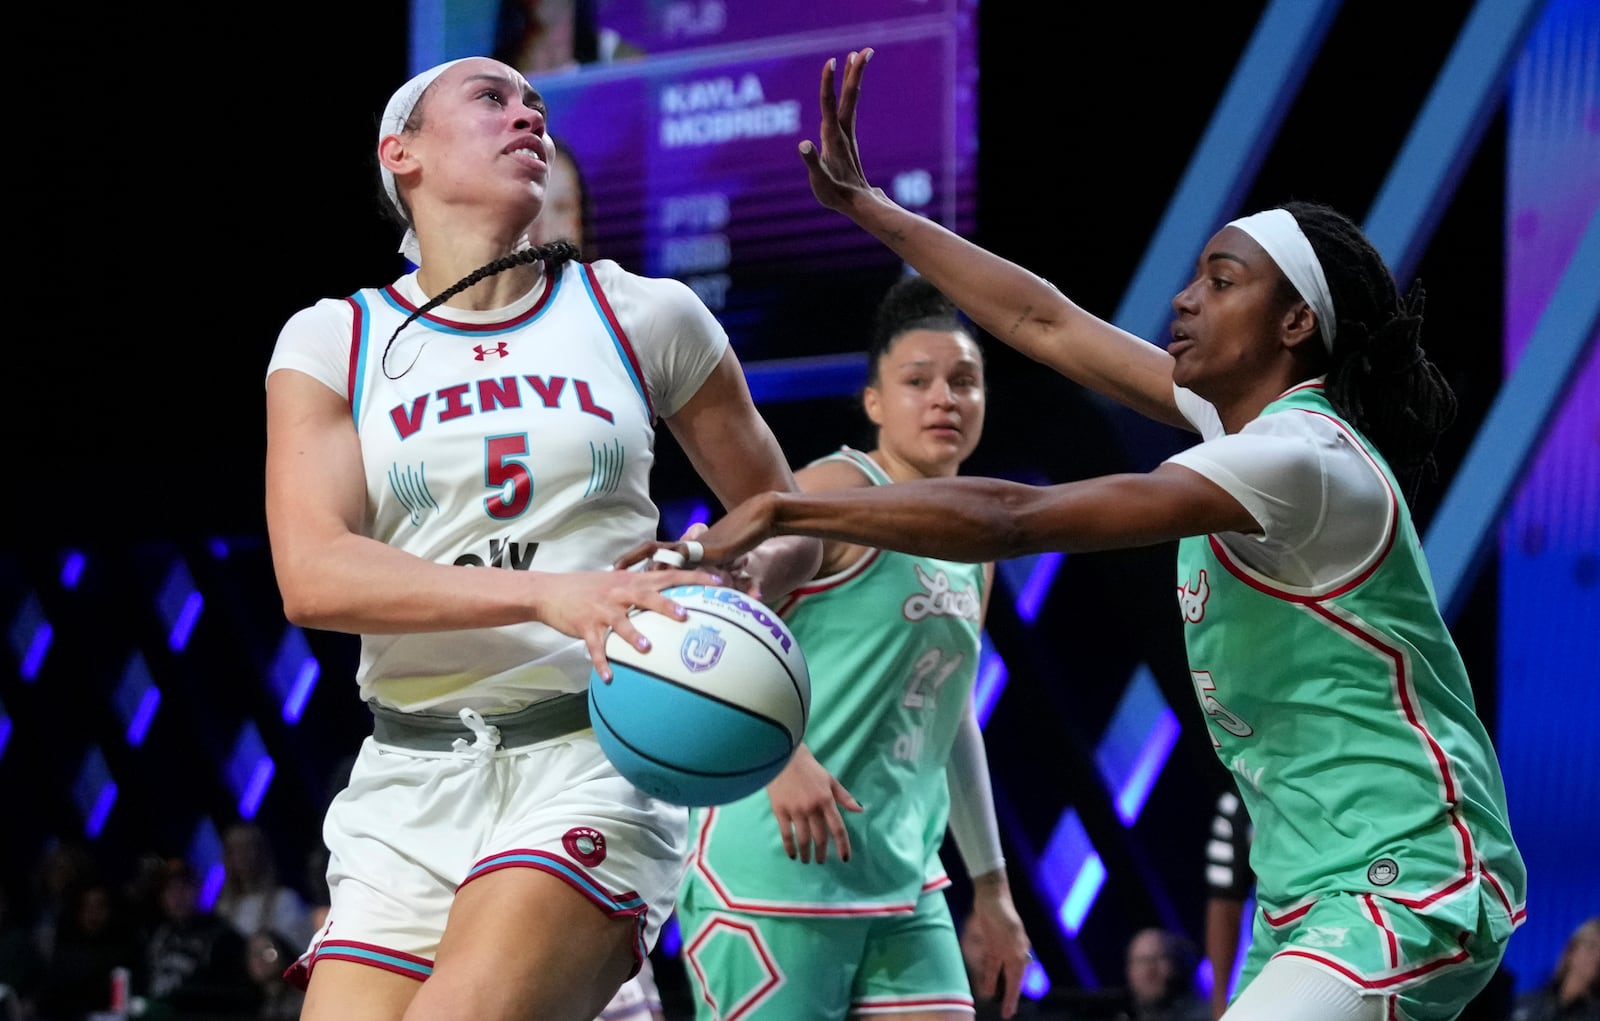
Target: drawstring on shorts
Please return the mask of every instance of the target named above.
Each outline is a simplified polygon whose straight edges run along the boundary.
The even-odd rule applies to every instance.
[[[487,764],[500,746],[500,733],[499,728],[486,722],[481,715],[471,708],[462,708],[458,715],[462,722],[474,734],[474,739],[470,744],[463,738],[458,737],[452,741],[451,749],[459,754],[470,754],[478,765]]]

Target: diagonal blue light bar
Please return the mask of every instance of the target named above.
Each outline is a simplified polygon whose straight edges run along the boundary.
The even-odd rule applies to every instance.
[[[142,653],[135,651],[128,660],[114,694],[114,699],[125,729],[125,738],[130,746],[137,747],[142,744],[160,702],[160,693],[151,676]]]
[[[662,534],[666,535],[675,540],[684,534],[690,526],[700,523],[710,523],[711,513],[709,506],[701,500],[678,500],[663,504],[660,509]]]
[[[175,652],[180,652],[185,648],[203,607],[203,600],[185,563],[180,559],[175,558],[156,597],[157,607],[168,629],[168,646]]]
[[[302,630],[292,625],[286,625],[268,672],[268,680],[279,700],[281,718],[291,725],[298,722],[320,675],[320,663],[312,653]]]
[[[979,665],[972,695],[975,716],[981,728],[986,726],[995,704],[1005,688],[1008,677],[1008,671],[1003,659],[995,648],[986,630],[980,633]]]
[[[676,914],[669,916],[663,925],[658,940],[658,947],[664,956],[671,958],[677,958],[682,948],[682,941],[681,932]]]
[[[240,817],[247,820],[254,818],[274,774],[275,766],[253,721],[246,720],[238,733],[226,768],[226,776],[236,798]]]
[[[1021,994],[1033,1000],[1039,1000],[1049,992],[1052,984],[1048,975],[1042,964],[1036,960],[1030,960],[1025,968],[1021,984]]]
[[[744,365],[745,374],[755,403],[760,404],[828,397],[850,396],[861,391],[867,379],[867,366],[865,353],[848,354],[754,361]]]
[[[36,596],[30,592],[22,600],[12,620],[9,630],[9,639],[18,660],[19,677],[25,682],[30,683],[36,680],[53,640],[53,628]]]
[[[1510,72],[1529,31],[1536,22],[1544,0],[1480,0],[1475,5],[1370,210],[1364,229],[1399,281],[1408,281],[1459,179],[1503,99]]]
[[[1170,314],[1170,299],[1187,277],[1204,240],[1232,215],[1270,147],[1270,141],[1291,105],[1340,5],[1339,0],[1273,0],[1262,16],[1139,265],[1115,315],[1115,324],[1146,340],[1162,335]]]
[[[1131,826],[1137,819],[1177,739],[1179,726],[1176,715],[1164,699],[1149,667],[1142,663],[1125,687],[1117,706],[1096,748],[1095,762],[1102,779],[1112,796],[1119,818],[1125,826]]]
[[[75,550],[67,550],[62,554],[59,577],[62,587],[69,590],[77,587],[87,566],[87,558],[82,552]]]
[[[212,911],[226,873],[222,861],[222,841],[214,823],[208,817],[201,817],[197,822],[185,857],[201,878],[202,884],[198,900],[201,910]]]
[[[1106,870],[1075,809],[1069,807],[1059,818],[1045,849],[1035,864],[1034,879],[1037,888],[1043,892],[1045,901],[1052,909],[1061,931],[1070,938],[1076,938],[1088,913],[1105,882]]]
[[[91,839],[97,838],[102,831],[116,800],[117,786],[102,752],[98,747],[91,746],[85,753],[76,775],[73,786],[74,797],[84,822],[84,833]]]
[[[12,721],[5,708],[3,701],[0,701],[0,759],[3,759],[13,727]]]
[[[1488,548],[1488,540],[1513,494],[1515,485],[1551,419],[1562,406],[1561,394],[1577,373],[1600,327],[1600,214],[1598,207],[1510,377],[1503,383],[1433,519],[1424,542],[1440,606],[1447,621],[1453,621],[1467,597]]]

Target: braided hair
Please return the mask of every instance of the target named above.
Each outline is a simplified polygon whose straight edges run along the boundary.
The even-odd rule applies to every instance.
[[[1295,217],[1321,264],[1336,313],[1337,328],[1324,390],[1335,408],[1378,448],[1410,497],[1418,486],[1437,475],[1433,452],[1439,435],[1455,420],[1456,397],[1438,367],[1425,356],[1420,344],[1425,293],[1417,281],[1402,299],[1393,277],[1378,251],[1352,220],[1324,204],[1292,200],[1282,206]]]
[[[874,313],[872,331],[867,349],[868,367],[867,386],[874,387],[880,383],[879,362],[902,334],[916,330],[963,333],[976,339],[973,331],[953,302],[924,277],[916,274],[907,274],[895,282],[880,301]]]
[[[385,345],[382,362],[386,377],[395,379],[409,371],[410,365],[398,375],[388,375],[387,357],[394,340],[412,322],[442,304],[455,295],[487,278],[516,267],[543,261],[545,273],[552,275],[560,273],[565,264],[578,258],[578,249],[571,241],[561,239],[538,246],[525,248],[494,260],[478,268],[445,289],[411,313],[393,332]]]

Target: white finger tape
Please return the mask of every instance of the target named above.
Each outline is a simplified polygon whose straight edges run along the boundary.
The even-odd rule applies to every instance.
[[[656,550],[651,559],[656,562],[675,568],[681,568],[685,566],[685,560],[684,555],[673,549],[664,547]]]

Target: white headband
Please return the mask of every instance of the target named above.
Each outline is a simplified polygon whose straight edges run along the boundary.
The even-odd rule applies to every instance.
[[[445,71],[456,64],[472,58],[467,57],[444,62],[418,74],[396,90],[387,103],[380,122],[378,138],[380,143],[384,137],[402,132],[423,93]],[[399,197],[394,174],[380,162],[380,174],[384,189],[391,203],[407,226],[399,251],[414,264],[421,265],[420,243],[410,225],[410,217]]]
[[[1294,216],[1284,208],[1273,208],[1231,221],[1226,225],[1238,228],[1252,237],[1276,263],[1285,276],[1314,312],[1326,351],[1332,353],[1336,327],[1333,303],[1320,262]]]

